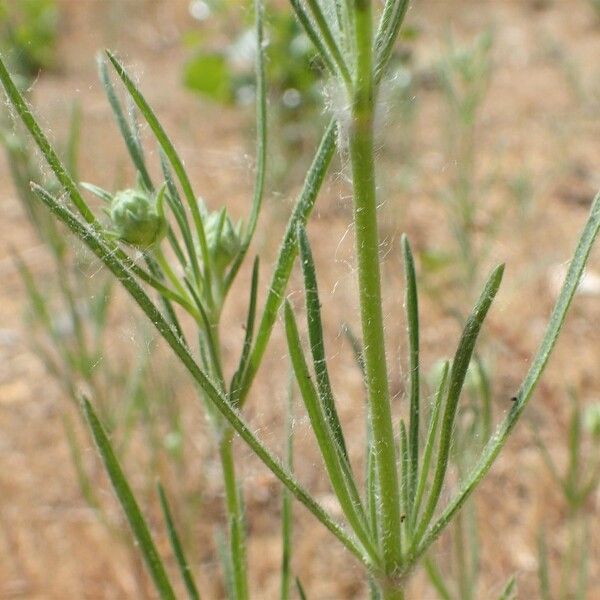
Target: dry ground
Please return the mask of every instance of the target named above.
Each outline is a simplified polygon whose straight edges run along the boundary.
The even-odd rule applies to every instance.
[[[495,411],[503,415],[538,342],[553,301],[552,268],[567,261],[593,195],[600,186],[600,28],[586,0],[418,0],[408,18],[422,30],[415,44],[415,63],[425,68],[441,53],[443,35],[449,23],[466,40],[492,23],[495,27],[494,74],[478,132],[479,168],[497,175],[482,201],[486,207],[510,201],[507,183],[516,173],[528,172],[535,189],[533,212],[526,220],[510,209],[487,262],[507,261],[505,283],[491,315],[487,339],[494,348]],[[41,277],[47,263],[18,203],[3,161],[0,165],[0,445],[0,598],[143,598],[151,595],[130,548],[100,524],[80,495],[64,438],[61,415],[69,408],[29,347],[21,320],[24,296],[9,253],[17,246]],[[54,136],[66,122],[67,98],[80,98],[84,112],[82,178],[111,188],[126,162],[95,74],[94,52],[105,45],[117,49],[130,65],[184,157],[196,187],[213,207],[225,203],[238,215],[248,209],[253,159],[245,130],[246,117],[198,101],[181,89],[180,70],[185,54],[179,36],[191,25],[185,0],[60,0],[63,21],[60,44],[61,72],[42,76],[35,84],[35,106]],[[482,579],[478,598],[494,598],[509,575],[517,574],[521,599],[537,598],[535,537],[542,524],[548,532],[553,564],[557,565],[565,545],[565,506],[522,424],[477,495],[482,543]],[[442,113],[439,93],[425,88],[417,94],[418,113],[414,146],[420,167],[409,191],[394,178],[400,167],[393,151],[404,127],[391,116],[386,126],[390,149],[381,151],[385,232],[393,237],[384,272],[393,382],[400,406],[405,382],[398,358],[404,350],[398,234],[407,230],[417,249],[442,246],[449,233],[438,197],[444,185],[445,169],[441,132]],[[351,246],[349,207],[341,197],[342,167],[336,167],[341,177],[330,178],[310,230],[317,258],[341,414],[358,461],[363,433],[361,381],[338,329],[341,321],[356,319],[353,271],[347,260]],[[586,404],[600,396],[600,308],[597,295],[577,298],[561,342],[529,413],[558,460],[565,458],[567,386],[575,387]],[[184,385],[177,388],[188,432],[185,475],[161,465],[174,489],[183,488],[187,496],[200,496],[188,533],[200,570],[200,580],[207,598],[222,597],[211,535],[221,516],[219,478],[208,430],[192,390]],[[251,578],[254,598],[277,598],[279,547],[279,489],[270,475],[238,444],[249,514]],[[312,598],[365,598],[358,567],[301,507],[296,508],[294,567]],[[252,394],[248,413],[262,437],[279,449],[286,381],[286,362],[278,326],[274,344]],[[425,299],[422,314],[425,365],[450,354],[458,334],[456,323],[430,299]],[[277,236],[294,196],[271,192],[262,220],[270,234],[258,237],[256,248],[263,256],[263,283],[277,247]],[[319,460],[304,419],[298,418],[296,461],[299,478],[327,500],[327,487],[317,465]],[[592,545],[589,600],[600,597],[600,535],[597,496],[589,507]],[[231,356],[238,352],[246,297],[228,304],[224,334]],[[129,348],[130,317],[115,317],[114,346]],[[416,574],[408,598],[434,598],[421,574]],[[116,520],[119,514],[106,481],[98,474],[103,500]],[[82,435],[88,465],[96,464],[88,439]],[[600,270],[600,254],[593,253],[589,270]],[[143,487],[148,479],[140,472],[135,480]],[[437,556],[442,563],[446,554],[443,542]]]

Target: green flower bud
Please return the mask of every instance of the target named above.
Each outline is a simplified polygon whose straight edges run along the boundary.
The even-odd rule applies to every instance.
[[[126,189],[116,193],[112,199],[109,212],[116,235],[121,240],[140,249],[146,249],[160,242],[167,233],[167,222],[161,209],[161,192],[156,197],[140,189]]]
[[[589,406],[585,409],[583,421],[586,429],[595,439],[600,439],[600,403],[596,403]]]
[[[228,265],[233,261],[239,252],[242,244],[241,235],[241,222],[236,225],[234,225],[226,210],[222,209],[222,211],[205,213],[205,230],[208,248],[218,272],[223,273]]]

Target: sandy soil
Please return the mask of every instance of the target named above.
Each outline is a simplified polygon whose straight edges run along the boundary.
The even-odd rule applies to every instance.
[[[460,39],[468,39],[492,24],[495,33],[493,78],[477,131],[480,178],[494,177],[481,201],[484,218],[498,205],[509,205],[485,264],[508,263],[504,285],[489,319],[487,334],[493,368],[496,419],[505,413],[539,340],[556,293],[553,272],[568,259],[594,193],[599,188],[600,26],[586,0],[420,1],[411,10],[408,21],[421,31],[414,45],[414,62],[425,74],[442,50],[444,33],[450,25]],[[40,278],[49,264],[15,196],[5,163],[0,161],[0,281],[0,598],[152,598],[143,569],[127,542],[100,522],[80,494],[63,431],[63,414],[76,415],[29,346],[22,318],[24,294],[10,254],[16,246]],[[44,75],[35,82],[33,103],[54,138],[67,121],[68,98],[78,98],[84,111],[81,177],[112,189],[119,176],[128,177],[126,157],[95,74],[94,52],[105,46],[117,49],[131,68],[185,160],[196,188],[213,208],[224,203],[238,216],[248,208],[252,182],[252,150],[247,133],[248,116],[204,103],[183,90],[179,79],[186,52],[180,36],[193,26],[184,0],[61,0],[60,72]],[[566,547],[564,502],[533,443],[529,428],[522,423],[477,495],[482,559],[479,599],[496,598],[508,576],[517,575],[520,599],[538,598],[536,536],[541,526],[547,530],[552,564],[558,565]],[[451,243],[445,210],[438,199],[448,177],[443,147],[443,108],[439,92],[425,85],[419,88],[413,147],[417,165],[410,185],[402,184],[396,151],[405,125],[390,114],[381,134],[382,224],[390,243],[384,269],[391,372],[397,412],[404,411],[405,364],[399,364],[405,350],[398,235],[407,230],[418,252]],[[345,196],[343,161],[326,185],[310,229],[319,270],[328,338],[340,411],[358,470],[364,437],[361,381],[339,327],[343,321],[357,322],[349,206]],[[159,458],[158,473],[178,492],[176,506],[198,568],[204,598],[223,597],[212,535],[223,518],[218,468],[208,428],[191,386],[178,382],[176,393],[187,433],[183,471]],[[560,465],[566,460],[568,386],[576,389],[584,404],[599,400],[600,305],[596,294],[578,296],[557,350],[528,414]],[[249,549],[253,598],[277,598],[280,555],[279,486],[239,442],[238,449],[249,517]],[[346,599],[366,597],[359,567],[301,507],[296,507],[294,567],[312,598]],[[281,445],[287,367],[280,326],[252,393],[247,414],[262,437],[277,450]],[[424,296],[422,310],[424,366],[451,355],[459,333],[456,320],[446,314],[436,299]],[[262,220],[267,234],[259,234],[254,250],[262,255],[263,289],[295,191],[270,191]],[[332,503],[306,419],[298,406],[296,467],[299,478],[326,503]],[[223,335],[230,364],[239,351],[246,299],[247,271],[227,307]],[[160,533],[160,518],[141,435],[126,463]],[[589,599],[600,597],[600,536],[597,495],[587,509],[591,528]],[[79,432],[86,465],[96,474],[103,504],[116,528],[125,531],[116,504],[83,429]],[[535,190],[531,212],[524,218],[517,209],[508,184],[518,174],[527,173]],[[129,351],[133,319],[121,298],[114,319],[115,351]],[[407,598],[435,598],[422,573],[415,574]],[[448,540],[442,539],[435,553],[442,566],[448,551]],[[301,305],[297,273],[290,287],[292,300]],[[594,252],[588,271],[600,273],[600,256]],[[167,539],[158,532],[161,547],[167,552]]]

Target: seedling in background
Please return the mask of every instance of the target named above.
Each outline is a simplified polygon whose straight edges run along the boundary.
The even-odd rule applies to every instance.
[[[479,180],[477,172],[477,136],[480,110],[488,90],[492,72],[491,55],[493,44],[493,35],[490,30],[476,38],[472,44],[459,46],[453,37],[449,37],[444,50],[444,54],[437,67],[437,74],[443,95],[446,113],[445,128],[446,159],[450,176],[448,187],[440,194],[447,207],[448,218],[457,246],[457,253],[439,249],[428,250],[425,257],[432,269],[440,262],[456,268],[455,280],[469,293],[480,283],[481,272],[491,240],[497,228],[501,214],[491,215],[483,210],[490,208],[485,201],[485,191]],[[488,224],[483,226],[485,217]]]
[[[403,237],[402,248],[406,271],[406,317],[409,333],[409,417],[397,426],[391,410],[381,292],[374,142],[374,118],[380,84],[408,6],[407,0],[388,0],[381,13],[378,30],[374,33],[372,5],[368,0],[344,3],[292,0],[293,9],[334,82],[346,97],[347,113],[338,127],[334,119],[326,129],[287,227],[268,290],[264,308],[255,331],[258,266],[255,261],[244,348],[229,386],[221,365],[218,332],[220,310],[254,234],[262,199],[265,163],[265,93],[261,51],[258,55],[258,161],[255,193],[241,247],[223,279],[222,295],[214,295],[215,262],[209,251],[205,220],[185,168],[162,126],[120,62],[110,53],[108,58],[161,147],[170,219],[177,222],[182,237],[193,241],[179,254],[175,235],[165,238],[173,250],[171,270],[185,285],[195,304],[190,304],[161,266],[146,252],[147,268],[140,266],[132,252],[110,238],[55,153],[1,62],[0,78],[19,117],[29,129],[72,203],[69,207],[38,185],[34,188],[40,200],[107,266],[147,316],[196,382],[213,417],[223,469],[229,525],[229,549],[232,574],[231,594],[237,599],[248,597],[243,513],[240,489],[235,478],[232,440],[235,431],[292,494],[357,558],[383,600],[402,599],[409,576],[451,522],[494,463],[533,393],[552,352],[600,226],[600,197],[596,198],[578,244],[542,342],[510,408],[465,475],[461,487],[442,505],[461,394],[478,337],[505,271],[502,265],[493,269],[465,324],[450,368],[446,369],[435,398],[438,406],[430,415],[424,446],[421,442],[422,428],[418,300],[416,272],[409,242]],[[354,475],[329,376],[314,263],[305,226],[338,142],[348,149],[352,181],[362,345],[370,439],[365,463],[373,466],[363,490]],[[337,523],[283,463],[273,455],[241,415],[278,314],[297,251],[301,256],[308,324],[310,354],[304,351],[293,310],[288,302],[284,309],[285,328],[295,375],[332,489],[344,514],[344,525]],[[172,587],[127,481],[91,404],[86,401],[83,408],[118,496],[134,532],[161,597],[172,598]],[[121,110],[115,112],[133,161],[142,177],[145,166],[136,127],[129,125]],[[200,347],[196,353],[186,341],[176,313],[185,310],[198,324]],[[257,6],[257,48],[262,49],[262,8]],[[174,271],[186,260],[195,279]],[[146,290],[159,292],[165,309],[153,301]],[[208,282],[205,297],[198,297],[198,282]],[[147,181],[147,190],[158,189]],[[180,189],[183,201],[176,202]]]
[[[538,540],[538,549],[540,593],[543,600],[586,599],[588,588],[589,550],[590,534],[596,519],[587,510],[586,505],[596,492],[600,483],[600,404],[592,404],[583,409],[576,393],[572,389],[569,393],[570,405],[570,421],[568,431],[568,461],[563,474],[538,433],[537,428],[532,428],[535,441],[540,451],[541,456],[561,493],[567,510],[567,547],[562,560],[562,567],[558,576],[549,570],[546,541],[547,534],[542,528]]]

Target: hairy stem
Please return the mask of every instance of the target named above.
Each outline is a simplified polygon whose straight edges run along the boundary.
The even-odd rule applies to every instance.
[[[357,69],[355,81],[350,134],[350,153],[354,193],[355,240],[358,269],[360,305],[364,350],[366,379],[381,497],[381,528],[383,556],[386,574],[391,575],[401,563],[399,489],[396,465],[396,455],[390,406],[384,334],[378,246],[377,207],[375,180],[373,126],[375,91],[373,74],[372,25],[370,0],[355,0],[355,33],[357,53]]]

